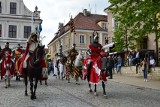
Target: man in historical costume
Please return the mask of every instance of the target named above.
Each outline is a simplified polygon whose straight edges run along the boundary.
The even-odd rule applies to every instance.
[[[20,58],[23,52],[22,48],[23,47],[19,45],[21,44],[18,44],[16,49],[14,53],[15,63],[16,76],[16,80],[20,80],[19,76],[18,75],[20,63]]]
[[[34,51],[37,47],[39,43],[38,40],[37,34],[35,33],[31,33],[31,34],[28,39],[27,41],[25,53],[24,53],[21,65],[20,66],[19,70],[22,75],[27,72],[25,72],[27,67],[27,62],[29,57]]]
[[[11,59],[11,55],[8,53],[6,53],[6,55],[2,63],[2,70],[1,75],[5,81],[6,85],[6,89],[9,85],[10,87],[10,80],[13,75],[14,75],[13,64]],[[8,86],[6,82],[6,81],[8,78]]]
[[[12,53],[12,51],[9,47],[9,42],[6,42],[5,47],[6,48],[3,48],[1,52],[2,58],[2,64],[3,64],[3,60],[4,62],[6,56],[9,54],[11,55]],[[3,65],[0,67],[2,67],[2,71],[3,69]],[[1,75],[1,80],[3,76],[2,77],[2,72]],[[13,62],[12,63],[13,65]],[[13,67],[13,69],[14,69],[14,68]]]
[[[5,48],[2,49],[2,54],[5,58],[6,54],[10,54],[11,56],[12,52],[12,51],[9,47],[9,42],[8,41],[5,45]]]

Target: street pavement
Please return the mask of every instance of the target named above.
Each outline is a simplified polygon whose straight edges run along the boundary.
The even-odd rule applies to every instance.
[[[160,89],[156,88],[144,87],[144,85],[139,86],[135,84],[130,84],[132,83],[128,81],[133,81],[133,79],[138,79],[138,80],[134,82],[140,82],[141,80],[141,84],[146,84],[146,85],[151,83],[151,81],[147,82],[148,83],[144,82],[142,78],[134,78],[116,74],[117,75],[114,75],[113,79],[109,79],[106,84],[106,87],[107,97],[104,97],[102,93],[102,89],[101,82],[97,87],[98,96],[94,96],[93,92],[89,94],[87,81],[80,81],[80,85],[76,85],[74,80],[72,80],[70,84],[69,82],[68,84],[66,80],[61,80],[57,79],[51,75],[49,77],[48,82],[48,86],[45,86],[43,81],[43,85],[38,84],[37,95],[37,99],[33,100],[30,100],[30,95],[26,97],[25,95],[24,97],[24,83],[21,81],[15,81],[15,77],[11,82],[11,87],[10,87],[6,89],[4,83],[4,81],[0,81],[0,107],[159,107],[160,105]],[[30,92],[28,86],[28,93]],[[93,90],[93,85],[92,88]]]

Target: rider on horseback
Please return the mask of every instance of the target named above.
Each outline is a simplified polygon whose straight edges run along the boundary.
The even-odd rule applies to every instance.
[[[101,55],[102,47],[102,46],[98,41],[98,33],[94,31],[93,34],[93,43],[89,45],[89,51],[88,51],[90,55],[86,58],[84,62],[87,64],[85,64],[87,68],[87,79],[89,84],[89,88],[90,90],[88,91],[92,92],[91,85],[91,83],[95,85],[95,90],[93,91],[95,91],[94,95],[97,95],[96,88],[96,86],[99,82],[101,78],[102,80],[102,84],[104,97],[106,94],[105,90],[105,86],[104,82],[106,81],[106,76],[105,76],[103,72],[102,74],[101,67],[102,63],[101,61],[103,60],[100,60],[104,57],[102,53]]]
[[[28,39],[27,42],[26,50],[23,56],[23,58],[19,71],[23,74],[26,70],[27,66],[27,62],[29,57],[33,52],[35,50],[39,43],[37,38],[37,34],[35,33],[31,33],[31,34]]]
[[[8,54],[11,55],[12,53],[12,51],[9,47],[9,42],[6,42],[5,47],[6,48],[3,48],[1,52],[2,58],[2,65],[5,59]],[[3,74],[1,72],[1,80],[3,76],[2,77]],[[2,71],[4,71],[3,68],[2,66]],[[12,63],[13,65],[13,62]]]

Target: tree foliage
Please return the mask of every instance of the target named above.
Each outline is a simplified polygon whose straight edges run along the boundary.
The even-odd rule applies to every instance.
[[[114,41],[114,42],[119,45],[115,45],[115,50],[119,51],[120,50],[124,50],[125,47],[134,48],[137,46],[133,46],[134,42],[137,41],[142,41],[144,37],[148,36],[148,34],[153,33],[155,33],[156,37],[156,41],[157,41],[159,37],[160,29],[158,26],[158,25],[160,22],[160,0],[109,0],[109,1],[111,4],[112,5],[107,8],[113,13],[113,15],[117,23],[114,34],[115,34]],[[125,37],[127,36],[127,41],[126,41]]]

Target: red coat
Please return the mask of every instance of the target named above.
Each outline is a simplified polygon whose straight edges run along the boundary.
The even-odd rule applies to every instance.
[[[22,57],[22,61],[20,65],[19,70],[20,74],[23,74],[24,73],[23,66],[24,61],[29,51],[29,43],[27,41],[27,46],[25,52]]]
[[[87,60],[91,60],[92,61],[92,65],[91,69],[89,82],[93,84],[98,84],[100,80],[100,78],[104,81],[106,81],[106,75],[105,74],[101,75],[101,57],[100,53],[102,48],[102,44],[101,46],[100,44],[96,46],[92,45],[89,45],[90,51],[91,49],[91,56],[86,58],[84,64],[85,64],[89,61]]]
[[[8,69],[9,69],[11,75],[14,75],[13,64],[11,60],[11,56],[7,56],[8,58],[8,60],[5,59],[2,63],[2,69],[1,76],[4,76],[6,74],[7,64],[9,64],[10,65]]]

